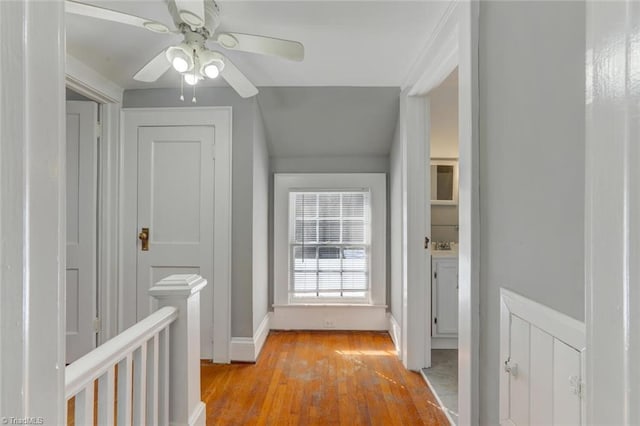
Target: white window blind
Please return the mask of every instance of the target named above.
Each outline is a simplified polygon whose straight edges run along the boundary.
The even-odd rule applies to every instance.
[[[290,269],[289,292],[291,301],[300,301],[306,299],[345,301],[368,301],[370,285],[369,280],[369,262],[371,225],[370,220],[370,195],[368,191],[330,192],[298,192],[290,192]]]

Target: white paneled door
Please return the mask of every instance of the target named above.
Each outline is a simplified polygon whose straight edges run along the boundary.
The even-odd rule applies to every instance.
[[[67,233],[66,298],[66,362],[70,363],[96,347],[96,332],[94,328],[94,319],[96,315],[97,245],[96,215],[97,211],[97,157],[98,153],[97,124],[98,105],[94,102],[68,101],[66,105],[67,165],[66,185],[67,199]]]
[[[211,126],[147,126],[138,128],[137,230],[138,234],[137,261],[137,321],[141,320],[155,310],[152,299],[148,294],[148,289],[155,283],[172,274],[199,274],[212,283],[214,254],[214,224],[215,128]],[[207,285],[201,295],[201,314],[201,344],[203,353],[212,353],[213,317],[213,285]]]

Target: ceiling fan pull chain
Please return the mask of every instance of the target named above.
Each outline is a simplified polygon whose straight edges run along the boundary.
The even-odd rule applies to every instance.
[[[193,53],[193,63],[194,61],[193,74],[194,79],[193,92],[192,103],[196,103],[197,102],[196,97],[196,88],[198,80],[197,73],[196,75],[196,70],[198,62],[198,56],[196,51],[194,48]]]
[[[178,74],[180,81],[180,100],[183,101],[184,101],[184,79],[183,79],[181,74]]]

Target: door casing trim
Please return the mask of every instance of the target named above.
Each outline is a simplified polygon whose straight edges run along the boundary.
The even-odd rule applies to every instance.
[[[126,185],[127,182],[137,182],[137,129],[141,126],[216,126],[215,166],[214,235],[213,283],[209,283],[213,288],[213,361],[217,363],[230,363],[231,317],[231,304],[232,192],[232,107],[186,107],[184,108],[123,108],[121,115],[121,129],[120,142],[122,157],[120,164],[120,246],[119,307],[119,323],[125,327],[136,322],[136,304],[135,293],[136,271],[137,239],[130,237],[137,235],[137,185]],[[227,143],[218,143],[219,140]]]

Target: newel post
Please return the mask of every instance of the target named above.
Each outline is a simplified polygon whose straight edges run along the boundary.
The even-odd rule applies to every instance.
[[[157,300],[160,307],[171,306],[177,308],[179,317],[170,325],[169,358],[169,417],[171,425],[205,425],[205,405],[201,400],[200,375],[200,291],[207,285],[207,281],[198,275],[172,275],[158,282],[149,290],[149,294]]]

